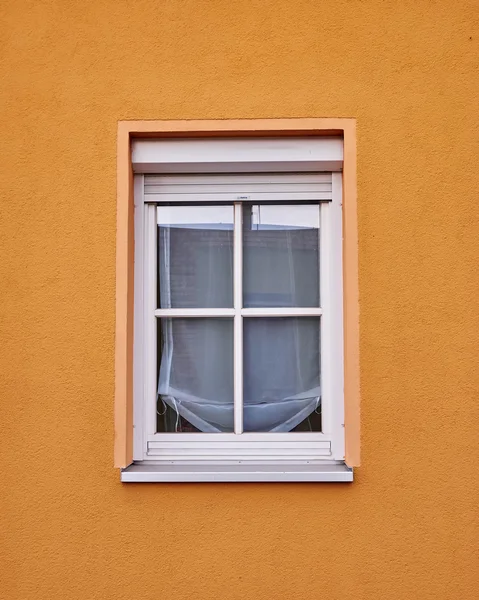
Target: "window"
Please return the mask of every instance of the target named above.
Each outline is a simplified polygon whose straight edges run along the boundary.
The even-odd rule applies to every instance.
[[[133,465],[121,472],[123,481],[240,480],[352,480],[352,471],[345,466],[342,229],[342,138],[289,138],[140,140],[133,143],[135,245],[134,250]]]

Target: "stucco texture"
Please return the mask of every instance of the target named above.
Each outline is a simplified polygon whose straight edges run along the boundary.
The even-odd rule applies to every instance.
[[[477,1],[283,0],[173,0],[155,1],[3,0],[0,6],[0,190],[1,204],[0,237],[1,532],[0,597],[5,600],[181,600],[186,599],[471,600],[477,598],[478,547],[479,249],[478,101],[479,97],[479,5]],[[121,484],[112,464],[113,440],[116,142],[118,119],[199,119],[356,116],[358,125],[358,194],[360,257],[362,460],[353,484]]]

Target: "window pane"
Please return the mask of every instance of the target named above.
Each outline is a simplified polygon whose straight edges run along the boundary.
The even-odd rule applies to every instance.
[[[174,319],[158,319],[158,379],[157,428],[158,432],[233,432],[233,320],[216,318],[176,318]]]
[[[320,408],[320,318],[252,318],[244,319],[244,431],[285,432],[295,429],[299,431],[321,431]]]
[[[232,206],[184,206],[168,207],[157,208],[158,223],[158,307],[163,308],[221,308],[233,306],[233,221],[234,215]]]
[[[318,205],[257,205],[245,204],[243,210],[243,231],[244,239],[243,274],[244,278],[243,287],[244,307],[319,307],[319,227],[320,209]]]

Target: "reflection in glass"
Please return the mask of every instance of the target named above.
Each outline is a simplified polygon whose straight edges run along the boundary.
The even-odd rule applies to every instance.
[[[315,317],[287,318],[269,318],[244,318],[244,431],[259,432],[287,432],[296,428],[297,431],[321,431],[320,406],[321,401],[320,382],[320,319]]]
[[[243,272],[244,276],[243,289],[245,307],[319,307],[319,226],[320,212],[319,205],[259,205],[245,204],[243,208]]]
[[[176,318],[174,319],[158,319],[158,377],[157,432],[233,432],[233,320],[222,318]]]
[[[224,308],[233,306],[233,224],[234,214],[232,206],[162,206],[157,208],[158,230],[158,307],[163,308]]]

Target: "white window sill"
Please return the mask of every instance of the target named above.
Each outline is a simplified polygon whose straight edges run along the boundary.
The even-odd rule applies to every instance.
[[[223,465],[180,465],[176,464],[160,465],[134,464],[121,471],[121,482],[147,483],[156,482],[353,482],[353,470],[343,464],[304,464],[292,465],[247,465],[243,464]]]

